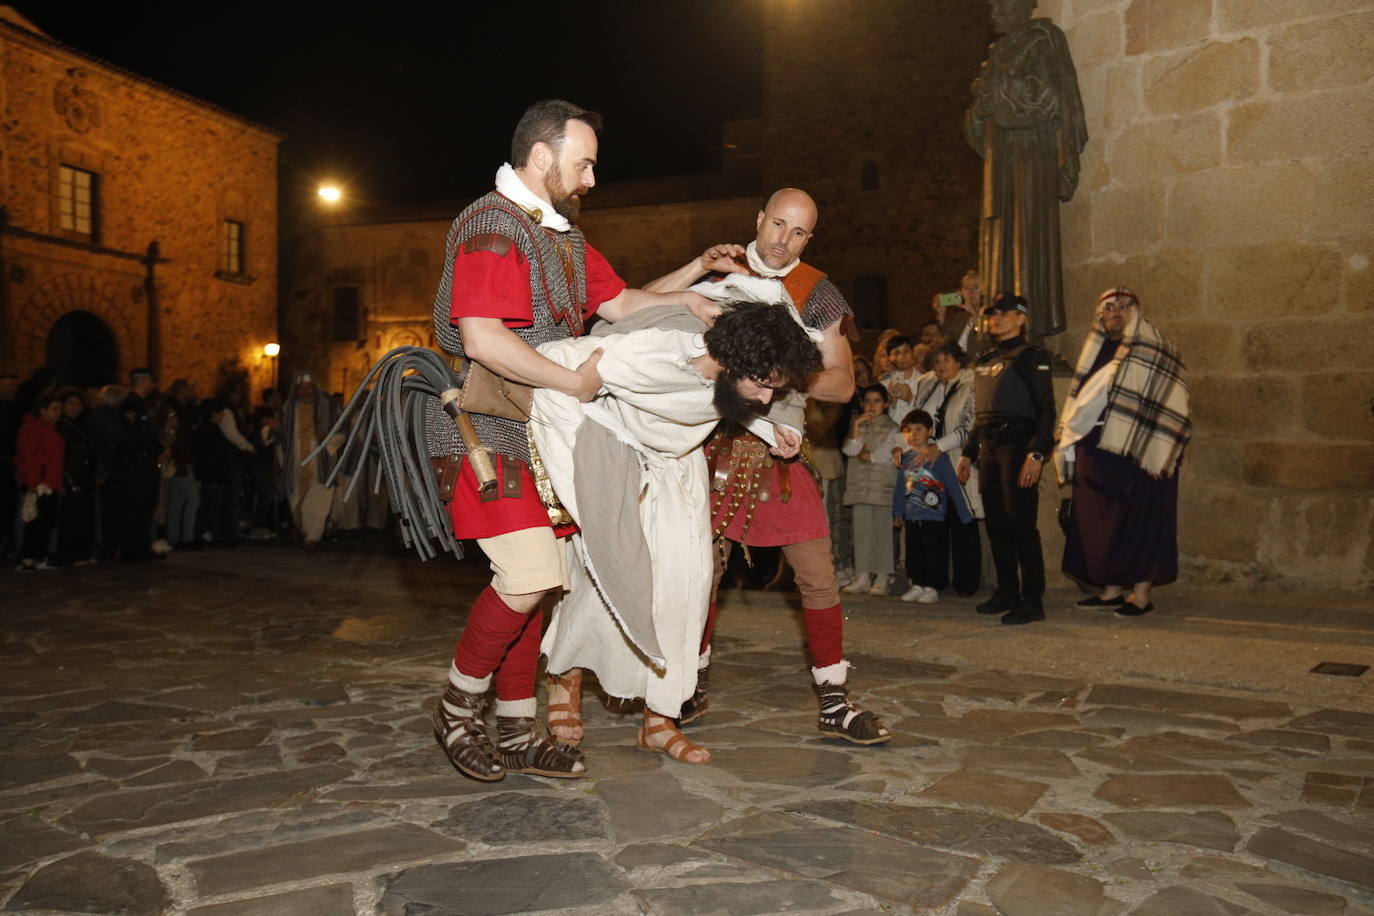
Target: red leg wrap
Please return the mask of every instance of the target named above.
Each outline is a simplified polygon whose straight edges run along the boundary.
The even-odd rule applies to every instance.
[[[804,608],[804,624],[813,667],[822,668],[836,664],[843,659],[843,615],[841,606],[837,604],[833,607],[820,609]]]
[[[510,645],[504,659],[495,671],[494,681],[497,699],[507,701],[524,700],[534,696],[536,671],[540,652],[543,616],[543,609],[537,608],[528,615],[528,619],[522,631]]]
[[[519,636],[527,621],[526,615],[513,611],[501,599],[494,589],[486,587],[473,604],[465,630],[455,649],[454,662],[460,674],[479,679],[492,674],[500,664],[514,640]]]
[[[699,654],[703,654],[711,647],[713,634],[717,613],[717,602],[713,599],[708,606],[708,611],[700,645]]]

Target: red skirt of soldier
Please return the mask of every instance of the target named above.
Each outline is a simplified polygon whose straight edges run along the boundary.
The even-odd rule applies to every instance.
[[[799,460],[785,461],[772,460],[771,466],[763,469],[751,517],[748,511],[747,498],[725,528],[723,536],[733,541],[759,547],[791,545],[829,536],[829,530],[827,518],[818,483],[810,472]],[[718,530],[732,504],[730,490],[723,491],[712,488],[712,531]],[[785,483],[781,475],[788,475]]]

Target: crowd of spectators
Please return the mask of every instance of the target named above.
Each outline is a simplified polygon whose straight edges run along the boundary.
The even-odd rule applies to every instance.
[[[831,530],[835,564],[842,588],[848,593],[899,594],[904,600],[931,603],[951,585],[960,596],[978,592],[983,578],[979,528],[983,513],[976,476],[961,487],[951,472],[942,479],[929,477],[941,456],[955,463],[974,423],[972,360],[982,343],[978,330],[982,297],[976,272],[967,273],[956,293],[937,294],[932,301],[932,319],[912,329],[888,328],[879,335],[871,357],[859,352],[853,358],[856,392],[852,402],[834,408],[808,401],[808,437],[813,445],[813,459],[822,480]],[[929,500],[918,513],[911,500]]]
[[[986,570],[984,542],[999,550],[977,464],[960,458],[975,450],[976,430],[989,421],[975,399],[975,365],[994,378],[992,355],[1022,339],[1011,331],[996,334],[989,315],[1005,317],[1021,299],[1011,296],[985,303],[975,271],[967,273],[958,292],[935,295],[932,319],[913,331],[883,330],[871,359],[854,356],[856,394],[849,404],[833,410],[808,402],[807,430],[824,488],[836,568],[844,592],[900,596],[906,602],[935,603],[944,590],[965,597],[992,586],[994,599],[979,606],[980,613],[1007,612],[1022,603],[1029,605],[1002,622],[1017,623],[1045,618],[1037,593],[1011,601],[1010,569]],[[1172,582],[1177,574],[1177,470],[1191,430],[1185,373],[1179,352],[1142,313],[1134,293],[1118,287],[1101,296],[1066,402],[1054,457],[1061,484],[1073,484],[1058,513],[1068,541],[1061,570],[1091,594],[1078,605],[1113,609],[1122,617],[1151,612],[1151,586]],[[1035,495],[1039,478],[1022,473],[1015,493]],[[1034,501],[1019,520],[1034,529]],[[1037,453],[1027,455],[1037,466],[1049,456]],[[1056,426],[1052,404],[1044,423]]]
[[[87,389],[59,386],[55,371],[40,367],[23,383],[11,374],[0,375],[0,502],[0,557],[15,559],[21,572],[81,565],[107,560],[134,562],[163,558],[174,551],[237,547],[240,539],[273,540],[294,536],[304,544],[298,510],[289,501],[291,473],[285,471],[292,449],[283,448],[284,397],[275,389],[264,390],[254,405],[244,382],[229,382],[213,397],[200,397],[193,382],[179,378],[161,392],[150,370],[133,369],[126,383]],[[346,499],[345,487],[327,487],[325,504],[332,531],[386,525],[385,499],[361,491]],[[309,539],[312,547],[323,535],[324,521]],[[337,398],[326,418],[337,416]],[[302,434],[318,436],[313,425]],[[371,501],[370,513],[358,508]]]

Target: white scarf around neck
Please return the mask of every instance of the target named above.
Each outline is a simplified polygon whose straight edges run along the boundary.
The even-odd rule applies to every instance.
[[[527,211],[538,211],[540,215],[540,227],[562,233],[568,232],[572,227],[569,221],[555,210],[552,204],[531,191],[521,180],[507,161],[498,169],[495,179],[495,186],[497,191]]]
[[[780,268],[771,268],[763,260],[757,251],[757,240],[750,242],[746,248],[746,256],[749,267],[758,276],[770,278],[779,278],[784,277],[788,274],[800,263],[799,258],[794,260]]]

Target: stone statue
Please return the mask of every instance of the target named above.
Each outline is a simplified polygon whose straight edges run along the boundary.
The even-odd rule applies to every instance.
[[[972,87],[974,100],[964,119],[967,139],[984,160],[979,267],[987,300],[1006,290],[1026,297],[1031,307],[1030,333],[1042,338],[1065,330],[1058,202],[1070,200],[1078,183],[1079,154],[1086,145],[1087,133],[1075,70],[1063,32],[1047,18],[1030,18],[1036,0],[990,0],[994,30],[999,36]]]

